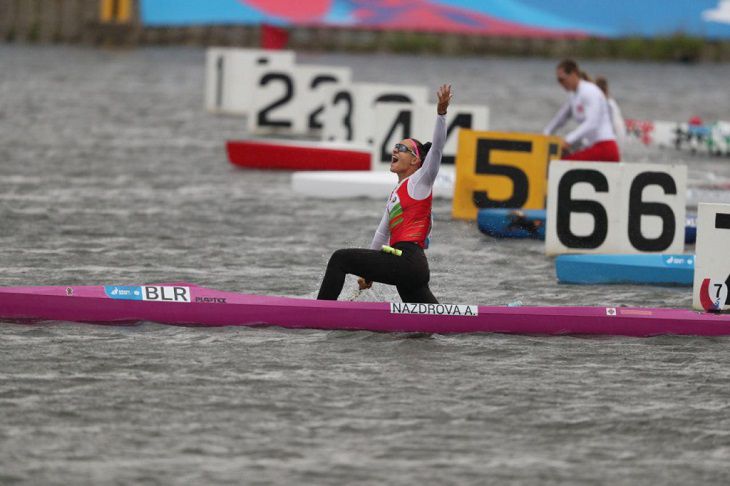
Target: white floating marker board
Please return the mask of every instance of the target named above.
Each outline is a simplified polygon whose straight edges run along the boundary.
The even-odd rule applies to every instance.
[[[205,104],[207,111],[214,113],[241,115],[249,115],[253,90],[252,70],[258,66],[284,67],[293,65],[295,61],[295,53],[291,51],[274,51],[258,49],[224,48],[218,47],[206,50],[206,71]]]
[[[681,128],[680,124],[676,122],[666,121],[655,121],[653,124],[653,128],[651,135],[652,144],[659,147],[670,148],[674,148],[677,143],[678,132]]]
[[[324,199],[342,199],[365,198],[386,201],[388,197],[397,184],[397,176],[389,171],[299,171],[292,174],[291,185],[293,192],[309,197]],[[441,168],[434,184],[433,191],[434,198],[449,199],[453,197],[455,177],[453,168],[448,166]]]
[[[697,223],[697,237],[695,249],[696,253],[693,292],[693,307],[698,310],[719,311],[730,310],[730,293],[728,289],[730,282],[730,232],[730,204],[713,204],[701,203],[698,208]]]
[[[551,255],[570,253],[682,253],[684,248],[685,203],[687,173],[686,166],[677,165],[559,161],[552,161],[549,168],[546,237],[546,254]]]
[[[375,114],[373,154],[373,169],[389,170],[393,146],[405,138],[415,138],[424,143],[432,140],[437,114],[435,105],[392,103],[377,103],[375,107]],[[441,163],[445,165],[453,165],[457,154],[458,128],[468,128],[476,130],[487,130],[489,121],[489,111],[486,106],[466,105],[453,105],[449,107],[446,117],[447,137]]]
[[[427,104],[428,91],[425,86],[409,85],[394,85],[374,83],[353,83],[349,86],[330,90],[329,99],[324,116],[324,126],[322,136],[324,141],[346,141],[373,146],[375,142],[374,137],[375,123],[375,109],[376,103],[394,103]]]
[[[254,68],[251,73],[254,88],[251,98],[251,130],[257,134],[319,135],[323,126],[323,113],[331,88],[344,88],[350,85],[352,75],[350,68],[309,65],[292,65],[283,67],[262,66]]]
[[[712,126],[712,137],[716,155],[730,155],[730,122],[719,121]]]

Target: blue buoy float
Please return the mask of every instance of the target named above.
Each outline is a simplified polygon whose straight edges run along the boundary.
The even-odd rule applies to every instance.
[[[556,274],[559,282],[575,284],[644,284],[689,286],[693,284],[695,258],[693,254],[573,254],[558,256],[555,261]]]

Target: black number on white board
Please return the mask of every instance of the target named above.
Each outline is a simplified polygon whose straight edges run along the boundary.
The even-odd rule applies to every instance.
[[[315,110],[311,112],[308,118],[308,126],[310,130],[323,129],[323,124],[318,118],[322,113],[324,109],[324,104],[320,104]],[[333,76],[329,75],[321,75],[315,77],[310,84],[310,88],[313,92],[320,85],[328,83],[335,83],[339,80]]]
[[[275,120],[268,118],[271,111],[287,103],[292,99],[294,92],[294,84],[291,78],[287,75],[283,73],[268,73],[262,77],[258,85],[265,86],[271,82],[282,82],[285,89],[283,96],[261,110],[259,112],[257,116],[258,126],[281,127],[292,127],[292,120]]]
[[[724,283],[714,284],[714,287],[716,287],[716,299],[720,299],[723,288],[725,288],[727,292],[725,298],[724,306],[730,305],[730,276],[729,274]]]
[[[347,109],[344,117],[342,121],[343,126],[346,130],[345,140],[350,141],[353,139],[352,116],[353,106],[352,95],[347,91],[339,91],[335,96],[333,101],[333,105],[338,106],[341,102],[347,104]]]
[[[411,98],[404,94],[396,93],[391,93],[389,94],[384,94],[379,96],[378,98],[374,100],[374,103],[385,102],[395,102],[408,103],[412,102]]]
[[[475,173],[485,175],[497,175],[509,178],[513,186],[513,193],[509,199],[502,201],[490,199],[487,191],[473,191],[473,203],[480,208],[495,208],[499,207],[516,208],[523,207],[528,197],[529,184],[527,176],[520,168],[509,165],[493,164],[491,158],[492,152],[496,150],[505,151],[532,153],[532,142],[525,141],[478,139],[477,144]]]
[[[447,135],[446,140],[448,141],[452,134],[458,128],[472,128],[473,124],[472,119],[472,115],[469,113],[459,113],[453,118],[452,122],[448,125],[447,130]],[[442,164],[455,164],[455,155],[448,155],[444,154],[442,157]]]
[[[676,229],[676,217],[671,207],[666,204],[657,202],[646,202],[642,200],[643,189],[651,185],[658,185],[664,190],[665,194],[677,194],[676,184],[671,175],[663,172],[645,172],[637,175],[632,182],[629,195],[628,236],[631,243],[637,250],[649,252],[658,252],[669,248],[674,240]],[[663,223],[661,234],[656,238],[645,238],[641,230],[641,216],[657,216],[661,218]]]
[[[577,169],[566,172],[560,180],[558,187],[557,213],[556,228],[558,237],[562,244],[569,248],[576,248],[591,249],[599,247],[605,241],[608,231],[608,219],[606,211],[603,205],[597,201],[572,199],[571,194],[573,186],[578,183],[589,183],[596,192],[608,192],[608,180],[600,171],[585,169]],[[587,213],[592,215],[594,219],[594,229],[589,235],[583,236],[575,235],[571,230],[570,222],[572,213]]]
[[[715,229],[730,229],[730,214],[724,213],[716,213],[715,218]]]
[[[380,162],[389,162],[391,159],[392,146],[390,142],[392,142],[392,138],[398,129],[400,129],[398,140],[411,137],[412,130],[411,126],[412,120],[412,112],[409,110],[400,111],[400,112],[391,126],[386,136],[383,140],[380,150]]]
[[[398,93],[390,93],[386,94],[383,94],[374,100],[373,104],[378,103],[386,102],[391,103],[410,103],[412,102],[411,98],[404,94]],[[374,140],[371,138],[367,140],[367,144],[374,144]]]

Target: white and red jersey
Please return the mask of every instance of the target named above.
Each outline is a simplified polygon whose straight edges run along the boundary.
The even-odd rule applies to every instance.
[[[432,145],[421,167],[414,173],[401,181],[392,192],[380,223],[369,248],[379,250],[385,244],[393,245],[399,242],[407,241],[416,243],[423,248],[428,248],[429,237],[432,226],[432,188],[439,171],[443,150],[446,140],[446,116],[438,114],[432,140]]]
[[[423,248],[427,248],[432,224],[432,192],[424,199],[415,199],[410,195],[407,187],[408,183],[408,178],[400,182],[398,186],[393,190],[386,206],[386,212],[388,216],[388,228],[390,233],[389,244],[393,245],[399,242],[414,242]]]
[[[568,100],[544,129],[543,134],[551,135],[566,123],[569,118],[574,118],[579,125],[565,136],[566,143],[572,145],[585,139],[588,147],[600,141],[616,140],[608,103],[604,94],[595,84],[581,79],[575,92],[571,92]]]

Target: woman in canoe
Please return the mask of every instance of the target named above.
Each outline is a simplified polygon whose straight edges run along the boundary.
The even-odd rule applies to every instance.
[[[347,274],[357,275],[360,289],[370,288],[373,282],[395,285],[403,302],[412,303],[438,303],[428,287],[430,276],[428,262],[424,251],[428,246],[432,223],[432,191],[439,169],[447,133],[445,116],[452,96],[451,85],[442,85],[437,92],[437,116],[432,143],[422,143],[412,138],[404,139],[393,147],[390,171],[398,175],[398,183],[389,198],[382,218],[369,249],[339,249],[332,254],[318,295],[319,300],[338,300]]]

